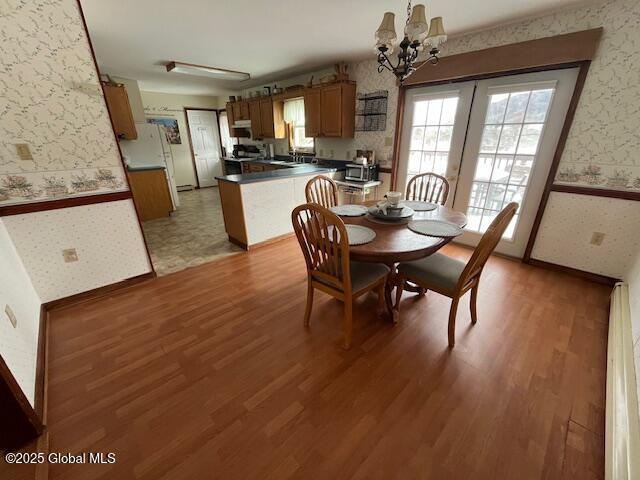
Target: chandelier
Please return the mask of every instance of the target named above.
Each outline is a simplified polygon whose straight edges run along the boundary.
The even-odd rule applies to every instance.
[[[411,0],[409,0],[407,8],[407,19],[404,31],[404,37],[398,46],[400,50],[397,55],[397,61],[395,67],[389,57],[393,52],[397,36],[395,30],[395,15],[391,12],[386,12],[378,29],[375,33],[378,68],[379,73],[386,69],[394,73],[401,83],[416,70],[414,64],[420,52],[427,46],[429,50],[429,57],[425,60],[434,65],[438,62],[439,46],[446,41],[447,37],[444,30],[442,17],[433,17],[428,27],[427,23],[424,5],[418,4],[411,8]]]

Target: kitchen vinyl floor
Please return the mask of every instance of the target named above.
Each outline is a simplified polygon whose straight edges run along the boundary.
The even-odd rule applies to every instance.
[[[604,477],[604,418],[607,328],[610,287],[494,256],[487,263],[479,289],[477,325],[470,324],[469,293],[460,300],[455,349],[447,349],[447,323],[450,300],[431,291],[421,298],[406,292],[401,303],[401,319],[397,325],[375,316],[376,295],[359,297],[354,308],[354,333],[351,351],[342,350],[342,304],[317,290],[309,329],[302,326],[307,285],[304,259],[294,237],[258,249],[149,281],[100,298],[49,313],[48,426],[51,452],[113,452],[116,464],[49,464],[49,480],[239,480],[243,479],[518,480],[596,480]],[[450,244],[442,251],[465,261],[472,251]]]
[[[160,276],[179,271],[189,267],[202,264],[232,254],[245,251],[239,247],[229,242],[225,229],[218,187],[211,187],[191,191],[179,192],[180,206],[170,217],[144,222],[143,228],[155,270]]]

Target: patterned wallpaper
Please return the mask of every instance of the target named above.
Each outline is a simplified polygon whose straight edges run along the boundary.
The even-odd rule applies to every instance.
[[[552,192],[549,199],[532,254],[536,258],[559,265],[566,265],[571,267],[621,279],[625,278],[628,269],[640,249],[640,202],[609,198]],[[590,244],[591,232],[601,232],[605,234],[602,245],[598,246]]]
[[[132,200],[123,200],[70,208],[3,217],[3,221],[34,287],[43,303],[114,283],[149,272],[150,267],[142,234],[138,225]],[[78,256],[78,262],[65,263],[62,254],[64,248],[75,248]],[[33,234],[35,225],[39,235]]]
[[[123,190],[127,188],[117,148],[77,6],[75,0],[3,0],[0,18],[0,92],[0,204],[20,203]],[[33,160],[21,160],[17,153],[16,144],[28,144]]]
[[[443,55],[449,55],[603,26],[604,30],[598,53],[592,63],[568,139],[555,182],[609,188],[640,190],[640,82],[640,2],[636,0],[609,0],[577,8],[572,8],[549,15],[450,39],[443,48]]]

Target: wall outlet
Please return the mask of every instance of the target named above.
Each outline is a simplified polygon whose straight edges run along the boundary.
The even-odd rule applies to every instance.
[[[319,156],[322,157],[324,156],[324,151],[325,150],[321,149],[319,151]]]
[[[346,152],[346,159],[349,160],[351,159],[351,152],[352,151],[348,150]]]
[[[16,150],[20,160],[27,161],[32,161],[33,159],[30,149],[28,144],[16,144]]]
[[[10,306],[7,303],[5,306],[5,312],[9,320],[14,328],[17,328],[17,319],[13,311]]]
[[[334,151],[332,148],[330,151],[329,158],[333,159],[334,157]]]
[[[75,248],[70,248],[72,249],[66,249],[62,251],[63,257],[65,263],[75,262],[79,260],[78,259],[77,252]]]
[[[393,146],[394,138],[392,137],[386,137],[385,140],[385,146],[390,147],[388,146]]]
[[[590,242],[593,245],[599,246],[602,245],[605,235],[604,233],[600,232],[593,232]]]

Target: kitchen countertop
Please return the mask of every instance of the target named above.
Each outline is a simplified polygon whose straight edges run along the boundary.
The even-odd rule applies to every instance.
[[[153,165],[135,166],[129,165],[128,167],[127,165],[127,170],[132,172],[143,171],[160,170],[164,170],[167,168],[163,165]]]
[[[332,173],[337,171],[337,168],[325,167],[314,164],[297,164],[288,168],[259,172],[221,176],[216,177],[217,180],[222,181],[239,184],[253,183],[286,178],[315,174]],[[282,165],[283,162],[263,160],[254,160],[260,163],[264,163],[276,165]]]

